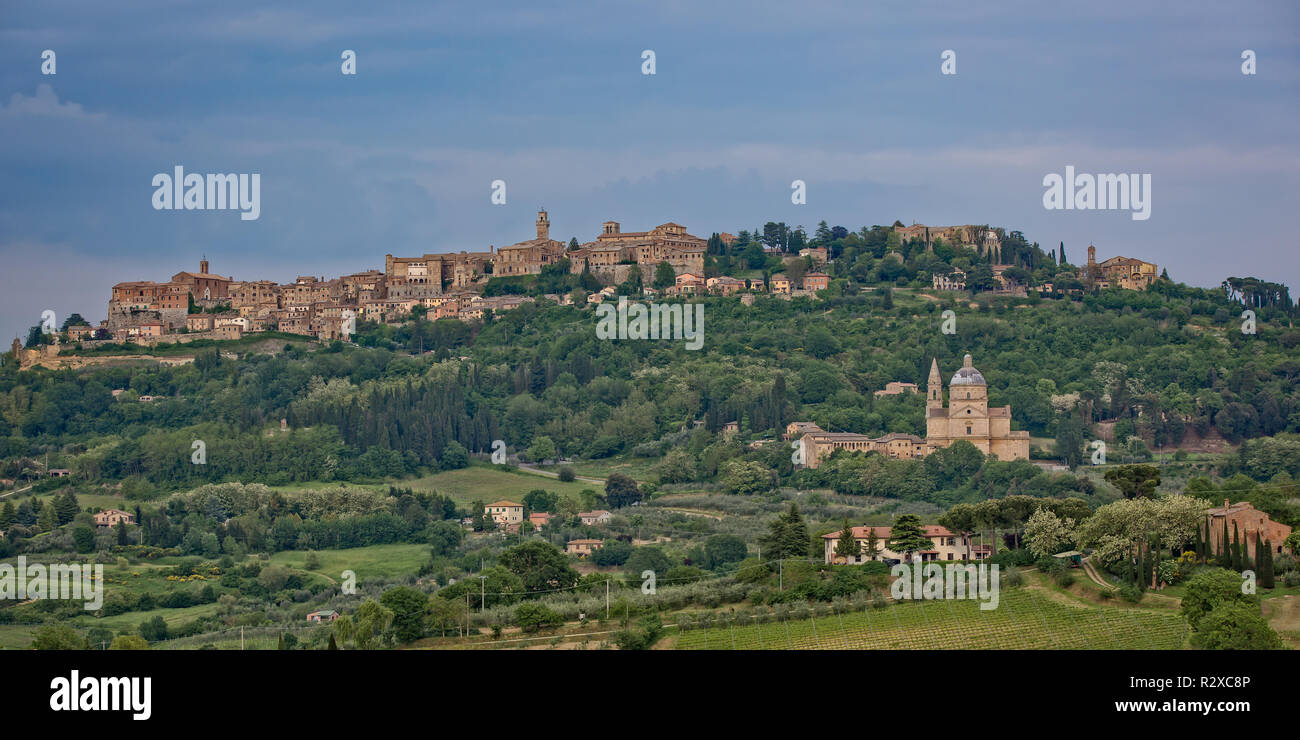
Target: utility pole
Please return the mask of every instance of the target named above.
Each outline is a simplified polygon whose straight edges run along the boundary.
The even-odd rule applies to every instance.
[[[242,651],[245,649],[244,640],[244,628],[242,625],[240,628],[241,638],[240,636],[241,646],[240,650]]]
[[[784,557],[778,561],[779,563],[779,590],[783,592],[783,565]]]
[[[485,609],[485,583],[486,575],[480,575],[481,585],[481,614]]]
[[[609,617],[610,605],[610,582],[607,578],[606,583],[606,619],[610,618]]]

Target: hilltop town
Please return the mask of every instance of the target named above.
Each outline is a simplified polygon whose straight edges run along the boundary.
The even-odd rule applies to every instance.
[[[668,221],[647,231],[626,232],[618,221],[605,221],[594,240],[584,243],[551,239],[549,214],[543,209],[537,215],[534,238],[481,252],[427,253],[417,257],[385,255],[383,272],[373,269],[329,279],[307,275],[285,285],[266,279],[242,280],[212,272],[207,258],[200,260],[197,272],[180,271],[164,283],[145,279],[112,285],[105,318],[96,327],[82,320],[64,328],[65,340],[74,343],[132,342],[147,345],[204,339],[231,340],[252,333],[274,331],[328,341],[350,338],[358,321],[401,322],[417,311],[430,319],[481,320],[487,311],[507,311],[541,296],[568,306],[579,300],[592,305],[630,291],[638,297],[740,296],[748,304],[757,293],[780,297],[817,296],[848,270],[838,254],[838,234],[823,224],[813,239],[780,223],[775,233],[714,233],[708,240],[689,233],[683,225]],[[1140,259],[1117,256],[1098,262],[1090,244],[1085,267],[1065,270],[1064,245],[1047,256],[1056,268],[1048,279],[1035,281],[1022,245],[1014,258],[1018,233],[982,226],[905,226],[896,222],[893,227],[873,229],[885,238],[883,260],[902,265],[905,257],[922,250],[932,256],[921,276],[933,290],[1025,296],[1030,292],[1050,297],[1112,287],[1138,291],[1157,281],[1157,265]],[[561,293],[492,289],[492,285],[549,272],[581,276],[582,289]],[[969,255],[966,269],[952,264],[961,253]],[[741,249],[739,261],[725,256]]]

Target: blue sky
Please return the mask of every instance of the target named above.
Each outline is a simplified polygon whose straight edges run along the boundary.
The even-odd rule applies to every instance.
[[[207,255],[215,272],[241,279],[291,279],[383,268],[383,256],[475,249],[531,238],[536,209],[548,208],[555,238],[591,240],[607,218],[639,231],[672,219],[701,236],[782,221],[812,229],[820,219],[852,229],[878,223],[988,223],[1020,230],[1046,248],[1064,240],[1070,260],[1081,263],[1090,242],[1102,258],[1120,254],[1153,260],[1183,282],[1212,287],[1229,275],[1254,275],[1300,287],[1300,5],[1293,2],[998,2],[843,2],[365,3],[325,1],[268,9],[236,2],[6,3],[0,13],[0,326],[6,338],[25,333],[45,309],[103,319],[111,284],[132,279],[164,280]],[[234,212],[153,211],[151,178],[180,164],[189,172],[261,173],[261,219],[243,222]],[[1082,172],[1150,172],[1153,182],[1151,218],[1135,222],[1125,211],[1047,211],[1042,207],[1043,177],[1068,165]],[[357,51],[357,76],[339,73],[343,49]],[[507,205],[490,204],[490,182],[507,181]],[[42,50],[57,52],[57,75],[40,74]],[[1243,49],[1257,52],[1258,74],[1240,74]],[[807,205],[789,202],[793,179],[807,182]],[[656,51],[657,75],[641,75],[641,51]],[[944,49],[957,53],[957,75],[939,74]]]

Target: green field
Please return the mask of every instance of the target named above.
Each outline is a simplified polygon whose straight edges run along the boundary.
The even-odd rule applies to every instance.
[[[308,553],[304,551],[285,551],[274,554],[269,563],[282,565],[297,570],[313,573],[321,576],[331,583],[338,582],[344,570],[352,570],[360,581],[369,578],[393,578],[413,574],[430,558],[430,548],[425,544],[388,544],[357,548],[314,551],[320,562],[320,568],[310,571],[306,571],[305,565]]]
[[[821,649],[1179,649],[1184,643],[1186,624],[1178,614],[1108,607],[1066,605],[1032,589],[1003,589],[998,609],[981,611],[977,601],[931,601],[893,605],[883,608],[802,620],[683,631],[676,642],[677,649],[807,650]]]
[[[458,505],[468,505],[480,500],[484,504],[503,499],[508,499],[519,502],[526,493],[535,489],[544,489],[576,500],[580,491],[587,489],[603,492],[603,485],[582,481],[562,482],[557,479],[521,472],[476,465],[467,468],[443,472],[410,480],[395,482],[395,486],[412,488],[417,491],[433,491],[452,498]]]

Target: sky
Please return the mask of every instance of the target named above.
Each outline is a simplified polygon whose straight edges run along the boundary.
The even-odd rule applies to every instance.
[[[1020,231],[1047,250],[1062,242],[1076,265],[1094,243],[1099,260],[1120,254],[1154,261],[1178,281],[1211,288],[1228,276],[1254,275],[1300,288],[1300,3],[1286,2],[912,2],[752,1],[363,3],[329,0],[268,8],[240,2],[0,2],[0,336],[24,336],[44,310],[102,320],[114,282],[163,280],[207,257],[213,272],[243,280],[336,275],[384,267],[384,256],[486,249],[532,238],[537,209],[549,210],[552,238],[593,240],[606,219],[638,232],[672,220],[703,237],[779,221],[813,230],[820,220],[854,230],[875,224],[989,224]],[[179,166],[196,173],[259,173],[260,218],[242,221],[237,211],[155,210],[153,177]],[[1150,218],[1135,221],[1126,210],[1046,210],[1043,178],[1070,165],[1079,173],[1149,173],[1152,181]],[[341,74],[343,50],[356,53],[356,75]],[[791,182],[806,182],[806,204],[791,203]],[[493,180],[506,182],[506,204],[491,203]],[[1242,74],[1243,50],[1255,52],[1255,75]],[[55,51],[55,75],[42,74],[43,51]],[[642,74],[644,50],[655,52],[655,75]],[[941,74],[946,49],[955,53],[956,74]]]

